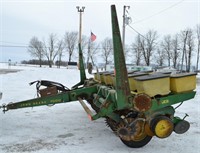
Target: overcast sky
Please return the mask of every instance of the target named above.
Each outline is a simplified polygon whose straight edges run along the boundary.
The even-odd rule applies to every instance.
[[[75,0],[74,1],[66,0],[0,0],[0,45],[28,45],[30,38],[36,36],[40,39],[46,39],[50,33],[56,33],[61,39],[66,31],[78,31],[79,27],[79,15],[75,6],[85,6],[85,10],[83,16],[83,34],[90,37],[90,30],[97,36],[96,42],[102,41],[106,37],[111,37],[111,20],[110,5],[115,3],[117,10],[120,25],[120,29],[122,26],[122,20],[123,6],[125,5],[130,6],[129,15],[132,19],[131,26],[142,34],[146,33],[150,28],[158,31],[160,37],[166,34],[174,34],[189,27],[194,28],[200,21],[200,0],[126,0],[117,0],[113,1],[105,0],[80,0],[82,1]],[[0,61],[6,62],[9,58],[13,61],[20,61],[24,59],[31,59],[30,55],[27,53],[27,49],[18,47],[17,48],[5,47],[0,47]],[[127,27],[126,30],[126,43],[129,45],[137,34],[131,28]]]

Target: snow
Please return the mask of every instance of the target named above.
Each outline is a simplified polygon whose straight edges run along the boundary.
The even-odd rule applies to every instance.
[[[200,96],[199,92],[200,90],[200,76],[198,76],[197,93],[195,98],[186,102],[175,111],[177,116],[184,117],[186,112],[190,116],[186,118],[191,124],[189,131],[184,134],[180,135],[173,133],[169,138],[161,139],[154,137],[151,142],[142,148],[136,149],[129,148],[123,144],[120,140],[104,123],[104,119],[100,119],[95,121],[90,121],[82,107],[77,101],[63,104],[59,104],[52,107],[44,106],[40,107],[11,110],[4,114],[0,112],[0,153],[11,153],[15,152],[20,153],[92,153],[136,153],[134,152],[143,153],[182,153],[180,152],[189,153],[196,153],[200,152],[200,106],[199,102]],[[36,97],[36,91],[35,86],[29,86],[29,82],[42,79],[45,80],[49,80],[59,82],[69,87],[70,87],[79,82],[79,71],[76,69],[69,69],[63,68],[59,69],[55,68],[46,68],[48,67],[41,68],[33,66],[11,66],[10,69],[21,70],[15,73],[9,73],[0,75],[0,92],[3,92],[3,96],[0,102],[0,106],[4,103],[15,102]],[[1,64],[0,68],[8,68],[7,66]],[[88,73],[87,77],[91,77]]]

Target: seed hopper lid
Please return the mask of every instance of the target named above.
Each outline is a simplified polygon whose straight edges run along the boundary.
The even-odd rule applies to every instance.
[[[136,73],[128,74],[129,79],[131,77],[137,77],[147,75],[149,74],[145,73],[141,72],[142,73]]]
[[[106,72],[102,74],[104,75],[110,75],[115,73],[111,71],[110,72]]]
[[[166,74],[159,73],[161,74],[156,74],[146,75],[134,78],[136,79],[134,80],[140,81],[144,81],[158,79],[170,77],[170,75]]]
[[[197,75],[197,73],[193,72],[189,72],[191,73],[183,73],[175,74],[171,75],[171,78],[178,78],[192,76]]]

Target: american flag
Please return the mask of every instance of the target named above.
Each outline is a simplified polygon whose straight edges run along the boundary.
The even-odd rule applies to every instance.
[[[90,38],[92,42],[96,40],[96,35],[94,35],[91,31],[91,38]]]

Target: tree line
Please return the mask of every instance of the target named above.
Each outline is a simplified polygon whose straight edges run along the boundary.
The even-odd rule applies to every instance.
[[[158,35],[157,31],[153,30],[149,30],[144,36],[142,36],[138,34],[135,39],[133,43],[131,45],[133,52],[132,52],[135,58],[133,61],[136,65],[140,65],[143,64],[148,66],[152,64],[155,64],[159,66],[163,66],[166,65],[172,67],[176,69],[180,69],[180,65],[181,67],[185,66],[185,70],[188,72],[190,71],[192,60],[196,60],[196,70],[198,70],[199,59],[200,41],[200,25],[197,25],[194,29],[188,28],[174,35],[170,35],[170,34],[164,36],[160,39],[158,41]],[[192,58],[196,53],[196,57]]]
[[[73,56],[76,60],[78,56],[78,32],[66,32],[63,39],[58,39],[57,35],[53,33],[49,35],[47,41],[44,40],[42,41],[37,38],[39,37],[33,36],[30,40],[28,48],[28,51],[33,58],[36,58],[37,62],[39,63],[40,67],[43,65],[45,59],[47,60],[49,67],[53,67],[51,66],[56,63],[53,62],[57,59],[57,63],[64,61],[71,62],[73,62],[72,61]],[[91,42],[90,37],[84,36],[83,34],[81,42],[84,59],[84,60],[87,66],[90,61],[94,66],[97,62],[97,59],[99,55],[102,57],[103,61],[105,61],[105,66],[111,62],[111,57],[113,50],[112,43],[112,39],[107,37],[101,43]],[[63,59],[65,53],[69,54],[68,55],[68,59]]]
[[[199,59],[200,43],[200,25],[198,25],[194,28],[188,28],[174,35],[169,34],[161,37],[156,30],[151,30],[147,31],[144,35],[138,34],[133,39],[130,45],[125,44],[124,50],[126,61],[129,61],[129,63],[137,65],[145,65],[149,66],[153,64],[160,66],[167,66],[172,67],[178,69],[185,67],[185,70],[189,72],[192,63],[192,59],[196,61],[196,70],[198,70]],[[32,57],[36,58],[39,62],[41,67],[43,59],[46,59],[50,68],[54,63],[55,59],[58,63],[64,61],[70,62],[78,57],[78,32],[72,31],[74,32],[66,32],[63,38],[59,39],[56,34],[50,34],[47,40],[40,41],[36,36],[32,37],[29,43],[28,51]],[[98,62],[103,61],[105,69],[107,64],[113,63],[113,47],[111,38],[107,37],[99,43],[95,42],[91,42],[89,37],[83,35],[81,42],[84,58],[86,65],[91,61],[94,66]],[[64,58],[64,54],[67,54],[68,59]],[[196,57],[192,56],[196,55]]]

